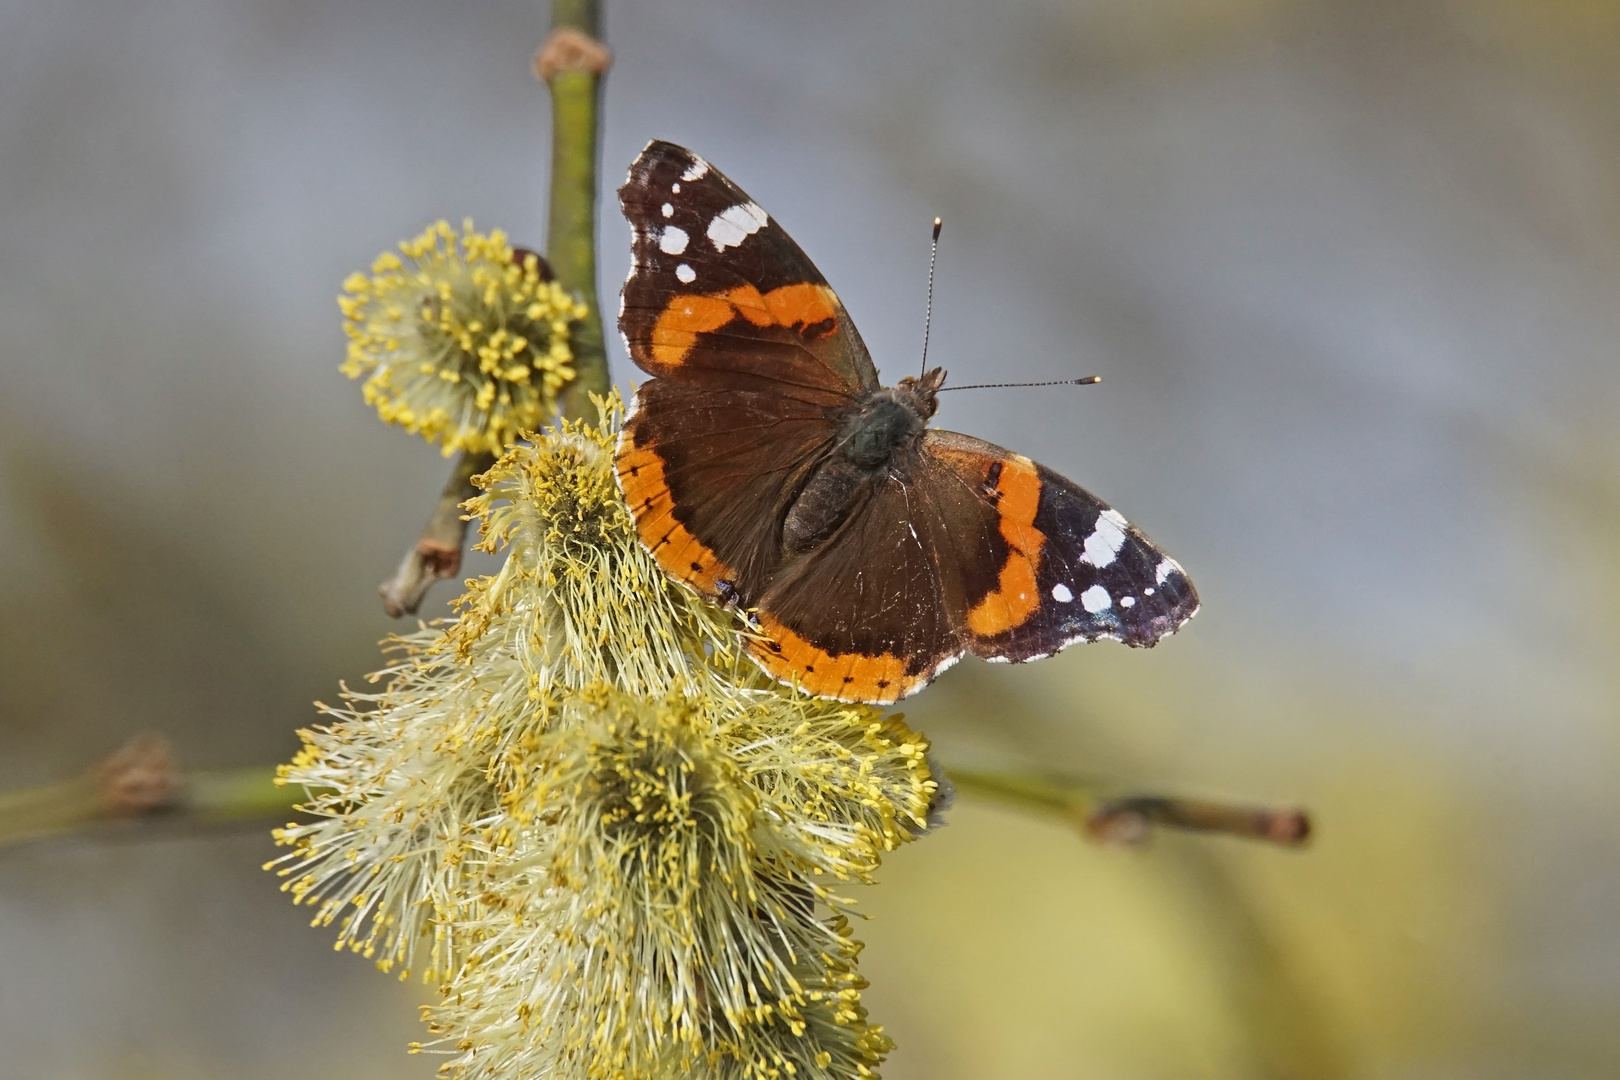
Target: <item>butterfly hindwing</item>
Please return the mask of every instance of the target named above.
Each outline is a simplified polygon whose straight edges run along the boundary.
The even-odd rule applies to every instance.
[[[874,484],[833,537],[775,577],[759,602],[759,616],[769,638],[753,651],[768,672],[817,695],[887,704],[916,691],[967,652],[992,660],[1021,662],[1044,657],[1079,642],[1108,638],[1148,647],[1183,624],[1198,608],[1196,592],[1178,565],[1111,508],[1055,472],[987,442],[952,432],[929,430],[916,453]]]
[[[753,603],[780,560],[779,513],[802,483],[806,472],[827,453],[831,430],[819,406],[768,392],[697,386],[669,379],[654,379],[642,385],[619,440],[614,463],[620,487],[634,515],[639,536],[666,572],[712,600]]]
[[[935,556],[961,522],[951,503],[970,503],[941,490],[946,500],[928,499],[914,475],[902,468],[869,482],[836,532],[823,543],[782,569],[758,601],[757,614],[768,640],[750,644],[753,655],[770,674],[818,696],[881,703],[892,702],[921,688],[962,651],[951,611],[962,608],[963,593],[956,575],[943,576]],[[982,504],[969,510],[985,517]]]
[[[1079,642],[1110,638],[1138,647],[1149,646],[1179,628],[1198,608],[1197,594],[1181,567],[1119,513],[1057,472],[989,443],[952,432],[930,430],[924,440],[926,452],[991,505],[1004,554],[998,558],[996,580],[988,589],[974,594],[961,622],[966,648],[987,659],[1021,662],[1046,656]],[[965,567],[983,561],[976,549],[956,553]]]

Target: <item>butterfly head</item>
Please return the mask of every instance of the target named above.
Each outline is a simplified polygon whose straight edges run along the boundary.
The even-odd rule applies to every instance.
[[[894,389],[895,394],[907,402],[925,422],[937,412],[937,395],[946,377],[944,368],[934,368],[919,376],[910,376],[902,377]]]

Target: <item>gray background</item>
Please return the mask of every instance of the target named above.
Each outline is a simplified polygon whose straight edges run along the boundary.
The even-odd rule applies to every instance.
[[[1122,787],[1308,804],[1319,814],[1319,843],[1303,854],[1176,838],[1138,854],[1090,848],[1059,825],[969,802],[945,832],[892,857],[862,930],[873,1013],[901,1043],[888,1077],[1608,1077],[1620,1072],[1620,922],[1616,765],[1620,336],[1620,6],[1595,0],[958,0],[608,2],[604,190],[651,136],[689,144],[731,175],[791,231],[838,289],[889,380],[915,369],[931,216],[945,216],[932,354],[960,382],[1103,374],[1101,388],[948,394],[938,423],[1016,447],[1102,494],[1176,555],[1198,583],[1206,608],[1183,634],[1148,654],[1102,644],[1024,669],[962,664],[907,710],[951,760],[1063,770]],[[0,24],[0,785],[36,784],[75,773],[137,731],[165,731],[192,767],[285,759],[315,699],[378,664],[374,641],[390,629],[373,592],[421,522],[447,466],[431,448],[375,421],[343,376],[335,294],[342,277],[438,217],[506,228],[518,242],[543,243],[549,104],[527,68],[548,16],[542,3],[409,0],[4,0]],[[272,849],[254,832],[79,838],[0,851],[0,1077],[428,1077],[435,1062],[402,1055],[427,988],[401,987],[330,947],[257,868]],[[601,223],[603,295],[624,277],[629,235],[608,198]],[[634,375],[613,342],[616,379]]]

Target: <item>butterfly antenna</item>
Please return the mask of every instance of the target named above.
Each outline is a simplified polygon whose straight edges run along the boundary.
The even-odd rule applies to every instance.
[[[932,298],[933,294],[938,243],[942,227],[942,219],[936,216],[933,225],[925,318],[925,326],[922,353],[921,375],[928,371],[926,362],[931,324]]]
[[[1089,385],[1101,383],[1101,376],[1090,376],[1082,378],[1035,382],[1023,382],[959,385],[942,387],[939,391],[996,388],[1037,387],[1063,385]]]

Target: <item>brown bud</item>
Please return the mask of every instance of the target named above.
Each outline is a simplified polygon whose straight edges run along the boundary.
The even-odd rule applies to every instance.
[[[564,26],[554,29],[534,56],[534,70],[538,78],[549,83],[555,75],[565,72],[583,70],[599,76],[605,72],[611,63],[611,51],[604,45],[577,28]]]

